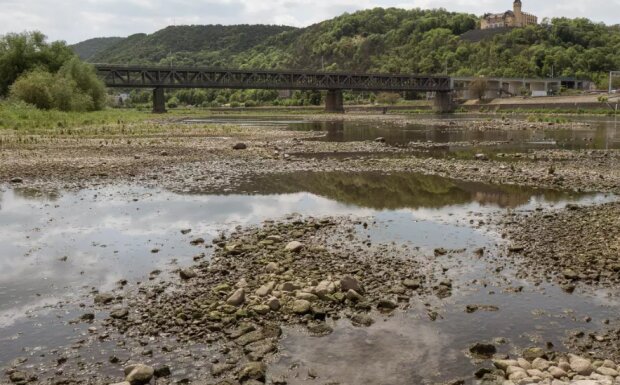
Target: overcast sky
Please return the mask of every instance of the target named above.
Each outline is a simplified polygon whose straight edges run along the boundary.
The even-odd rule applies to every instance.
[[[72,44],[92,37],[111,36],[125,36],[140,32],[150,33],[170,25],[191,24],[237,24],[242,23],[255,24],[260,23],[304,26],[348,12],[374,7],[429,8],[445,8],[449,10],[479,14],[503,11],[512,8],[512,0],[354,0],[0,0],[0,34],[30,30],[41,30],[53,40],[65,40]],[[569,17],[585,17],[610,24],[620,24],[620,0],[562,0],[558,1],[542,0],[523,0],[524,10],[542,17],[564,16]]]

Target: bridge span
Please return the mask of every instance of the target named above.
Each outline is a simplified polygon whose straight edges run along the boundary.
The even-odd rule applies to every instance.
[[[322,90],[327,92],[325,105],[328,112],[344,112],[342,91],[403,92],[407,91],[418,92],[435,92],[435,109],[440,112],[449,111],[452,107],[451,99],[452,85],[451,77],[445,76],[375,74],[337,73],[298,71],[232,70],[192,68],[129,66],[95,64],[96,71],[107,87],[128,88],[153,88],[153,112],[162,113],[166,111],[164,89],[191,88],[250,89],[305,90]]]

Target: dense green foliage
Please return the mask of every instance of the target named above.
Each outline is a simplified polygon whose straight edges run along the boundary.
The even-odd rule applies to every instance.
[[[450,12],[443,10],[412,10],[376,8],[342,16],[301,29],[260,26],[246,26],[230,27],[214,26],[170,27],[151,35],[134,35],[95,55],[93,61],[114,63],[144,63],[249,68],[323,69],[337,71],[366,71],[396,73],[449,73],[455,75],[523,77],[565,76],[594,79],[603,87],[607,71],[620,69],[620,26],[608,26],[583,19],[559,18],[545,21],[537,26],[511,30],[477,42],[461,39],[460,35],[476,27],[479,19],[474,15]]]
[[[55,73],[69,60],[74,57],[74,53],[62,42],[55,42],[50,44],[46,42],[46,38],[41,32],[31,32],[33,33],[9,34],[0,37],[0,96],[6,96],[9,90],[9,86],[23,73],[36,69],[40,69],[48,72]]]
[[[12,98],[26,102],[42,109],[56,109],[64,111],[90,111],[102,109],[105,105],[107,97],[105,87],[96,74],[92,66],[83,62],[62,42],[47,43],[44,35],[38,32],[10,34],[0,38],[0,96],[5,96],[9,93]]]
[[[96,38],[87,40],[71,46],[71,49],[83,60],[89,60],[97,53],[102,51],[125,39],[118,37],[106,37],[104,38]]]
[[[113,45],[107,49],[91,57],[90,62],[112,63],[155,64],[163,65],[206,64],[225,67],[230,65],[230,59],[235,55],[248,50],[265,41],[270,37],[295,28],[290,27],[263,25],[237,25],[233,26],[211,25],[197,26],[171,26],[150,35],[142,34],[135,34]]]
[[[57,109],[63,111],[92,111],[102,109],[105,105],[107,97],[105,88],[90,65],[81,62],[79,58],[75,57],[65,63],[55,75],[43,69],[36,69],[20,76],[10,88],[11,97],[33,105],[41,109]]]

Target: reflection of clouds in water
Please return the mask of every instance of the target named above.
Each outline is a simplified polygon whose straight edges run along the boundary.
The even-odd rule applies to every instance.
[[[371,385],[415,383],[422,378],[431,379],[439,377],[443,371],[451,369],[445,367],[445,363],[454,363],[463,358],[462,353],[453,347],[453,338],[427,323],[415,321],[404,316],[396,316],[384,322],[380,320],[370,328],[357,328],[341,323],[330,336],[319,338],[309,336],[305,333],[294,330],[287,333],[281,344],[284,358],[274,364],[270,370],[274,374],[287,372],[290,363],[300,363],[302,371],[310,367],[320,374],[322,383],[332,381],[353,384],[366,384]],[[305,377],[303,373],[300,377],[288,376],[289,384],[305,384]]]
[[[85,191],[75,194],[67,193],[56,202],[58,206],[49,210],[43,201],[40,205],[10,192],[6,194],[0,224],[5,225],[0,238],[7,247],[0,249],[0,286],[11,286],[11,292],[0,291],[0,298],[7,296],[12,307],[4,310],[23,313],[15,305],[25,308],[39,304],[30,297],[33,292],[73,293],[71,286],[93,285],[102,288],[112,288],[118,279],[142,277],[171,257],[170,253],[151,254],[149,245],[166,244],[166,249],[190,256],[186,237],[180,234],[179,229],[191,228],[196,236],[216,235],[219,230],[231,230],[234,226],[259,223],[267,218],[280,218],[294,212],[310,215],[331,215],[355,212],[361,215],[371,215],[374,211],[364,209],[356,210],[333,201],[305,193],[263,196],[232,195],[228,196],[185,196],[164,192],[157,192],[133,202],[130,196],[137,196],[132,188],[97,192],[99,196],[95,200],[93,191]],[[63,263],[57,259],[67,255],[70,259]],[[34,225],[41,227],[40,231],[32,232]],[[120,250],[120,254],[113,254],[114,250]],[[42,206],[46,212],[42,216]],[[97,247],[106,244],[107,248]]]
[[[11,326],[25,317],[26,317],[28,311],[32,310],[34,308],[43,308],[52,306],[59,302],[62,298],[52,297],[45,298],[38,298],[32,301],[27,304],[14,306],[4,309],[0,309],[0,328],[5,328]],[[42,315],[42,313],[38,313],[38,315]]]

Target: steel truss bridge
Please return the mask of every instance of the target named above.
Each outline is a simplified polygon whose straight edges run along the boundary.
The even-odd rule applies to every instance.
[[[164,89],[193,88],[306,90],[327,90],[326,109],[332,112],[343,112],[342,90],[354,91],[417,92],[436,92],[440,100],[448,99],[452,88],[451,77],[442,76],[375,74],[331,73],[296,71],[232,70],[189,68],[133,66],[125,66],[96,64],[95,69],[107,87],[128,88],[152,88],[154,92],[154,112],[165,112]]]

